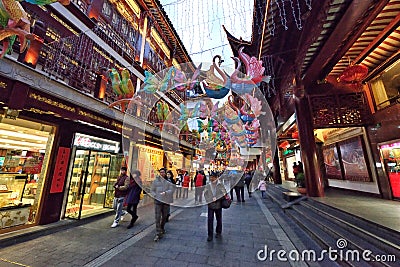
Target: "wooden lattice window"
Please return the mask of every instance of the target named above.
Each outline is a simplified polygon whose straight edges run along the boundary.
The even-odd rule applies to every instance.
[[[363,92],[354,92],[354,93],[331,95],[313,95],[309,96],[309,102],[313,118],[314,127],[317,128],[340,127],[361,126],[368,124],[370,112],[365,96]]]

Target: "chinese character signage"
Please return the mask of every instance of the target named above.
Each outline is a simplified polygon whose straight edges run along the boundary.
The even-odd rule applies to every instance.
[[[57,155],[56,164],[53,177],[51,186],[50,193],[59,193],[63,192],[63,189],[67,170],[68,166],[68,162],[70,153],[70,148],[63,147],[59,147],[58,153]]]
[[[78,147],[78,148],[94,150],[108,152],[114,153],[118,153],[119,149],[119,142],[111,141],[86,135],[81,134],[77,133],[75,136],[74,142],[74,146]]]

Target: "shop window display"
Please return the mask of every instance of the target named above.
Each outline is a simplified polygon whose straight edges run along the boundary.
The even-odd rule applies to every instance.
[[[65,217],[77,219],[90,216],[106,208],[111,208],[114,195],[113,186],[119,173],[119,170],[122,165],[123,156],[115,155],[105,152],[101,152],[86,150],[76,150],[72,171],[70,179],[70,185],[65,213]]]
[[[394,198],[400,198],[400,144],[399,141],[383,145],[380,148],[382,157],[389,180],[390,186],[391,186],[392,194]]]
[[[52,137],[53,127],[46,125],[21,119],[11,120],[4,118],[0,124],[0,226],[0,230],[18,225],[31,224],[35,223],[37,211],[39,206],[40,197],[46,171],[45,167],[48,160],[46,153],[51,147],[53,138]]]
[[[381,109],[386,107],[392,105],[396,104],[400,102],[400,73],[399,75],[400,67],[400,61],[396,61],[394,64],[389,67],[381,74],[375,79],[370,82],[371,87],[377,107],[377,109]]]

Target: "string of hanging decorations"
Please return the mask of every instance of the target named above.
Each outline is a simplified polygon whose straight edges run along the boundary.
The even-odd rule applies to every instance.
[[[277,24],[279,21],[285,30],[288,30],[288,22],[290,19],[290,14],[296,25],[297,29],[302,30],[303,26],[301,17],[303,12],[301,6],[301,0],[271,0],[268,8],[267,15],[266,24],[267,28],[272,36],[274,36],[276,32]],[[311,10],[312,6],[311,0],[304,0],[306,9]]]
[[[203,62],[202,58],[212,58],[214,54],[219,54],[226,58],[232,57],[227,37],[222,25],[224,25],[226,29],[235,31],[235,35],[239,36],[245,40],[250,40],[252,31],[253,15],[254,9],[261,11],[263,7],[260,5],[249,5],[249,0],[205,0],[201,1],[195,0],[176,1],[166,0],[159,0],[163,7],[189,54],[194,62]],[[262,22],[258,22],[259,30],[263,27]],[[227,60],[224,64],[230,64]],[[189,14],[184,16],[181,14]]]
[[[216,147],[223,153],[231,148],[232,142],[241,147],[252,147],[259,141],[261,133],[259,117],[265,114],[263,108],[264,94],[258,93],[261,82],[269,83],[271,76],[264,76],[263,61],[259,60],[244,53],[242,46],[239,50],[239,57],[234,59],[239,63],[234,72],[229,76],[221,67],[222,57],[218,55],[213,58],[213,63],[207,71],[201,70],[203,64],[199,64],[194,72],[184,71],[179,68],[172,67],[154,75],[145,70],[145,77],[143,87],[136,91],[132,99],[137,105],[141,103],[145,106],[151,106],[148,100],[150,96],[167,93],[171,90],[183,91],[190,98],[194,99],[195,106],[190,109],[184,103],[180,103],[179,118],[174,119],[170,116],[171,112],[167,104],[160,100],[155,102],[156,113],[160,126],[169,125],[183,132],[188,132],[188,121],[196,120],[197,126],[193,132],[197,142],[205,142],[211,147]],[[111,70],[110,75],[113,84],[113,88],[116,92],[125,91],[121,86],[122,76],[115,70]],[[233,99],[233,95],[228,95],[231,91],[240,96],[242,102],[237,102]],[[126,88],[128,93],[123,101],[128,101],[134,90],[129,90],[129,84]],[[239,73],[240,66],[243,61],[246,71],[246,76]],[[110,107],[121,104],[122,99],[110,105]],[[219,107],[219,102],[224,99],[223,107]],[[197,93],[196,88],[204,91]]]

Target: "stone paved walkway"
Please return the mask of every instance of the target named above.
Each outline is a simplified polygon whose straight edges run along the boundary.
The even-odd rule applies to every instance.
[[[113,216],[101,219],[44,236],[22,243],[0,249],[0,266],[30,266],[34,267],[53,266],[108,266],[112,267],[137,266],[247,266],[321,266],[317,263],[291,262],[278,261],[276,254],[264,261],[258,259],[257,254],[263,258],[265,254],[259,250],[283,250],[287,252],[291,250],[301,250],[313,248],[318,250],[318,246],[314,243],[301,231],[284,218],[285,214],[268,199],[261,199],[257,191],[252,198],[247,198],[245,203],[233,203],[230,209],[223,211],[223,235],[221,239],[215,239],[211,242],[207,242],[206,218],[207,210],[206,206],[190,208],[172,208],[173,212],[170,221],[165,228],[167,232],[164,238],[157,242],[152,241],[155,235],[154,214],[154,208],[152,204],[140,208],[138,212],[139,218],[134,227],[130,230],[126,229],[129,220],[122,222],[118,228],[110,228]]]

